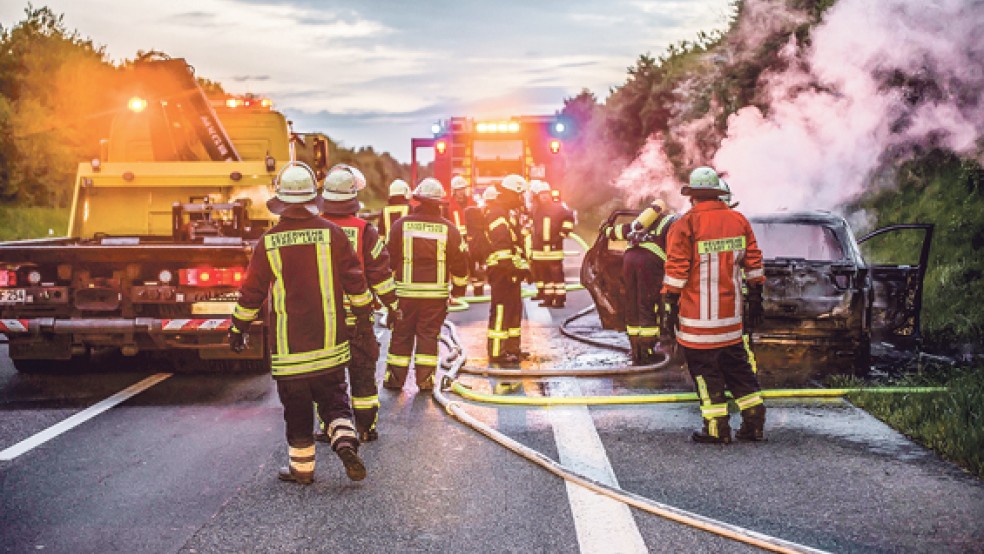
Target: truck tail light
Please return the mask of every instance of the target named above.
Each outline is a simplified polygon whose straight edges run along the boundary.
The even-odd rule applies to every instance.
[[[560,153],[559,152],[561,148],[561,144],[560,140],[555,139],[550,141],[549,145],[550,151],[554,154]]]
[[[447,148],[447,143],[442,140],[435,143],[435,148],[436,152],[440,155],[442,155],[446,152]]]
[[[17,285],[17,277],[16,272],[12,270],[0,269],[0,287],[12,287]]]
[[[181,285],[200,287],[227,286],[240,286],[246,271],[241,267],[224,268],[200,267],[200,268],[179,269],[179,281]]]

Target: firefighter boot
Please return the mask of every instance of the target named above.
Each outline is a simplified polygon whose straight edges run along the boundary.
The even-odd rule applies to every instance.
[[[656,350],[657,339],[654,337],[639,337],[638,340],[640,360],[640,365],[652,365],[657,361]]]
[[[354,425],[350,420],[343,418],[337,418],[328,425],[328,433],[331,438],[331,446],[341,460],[345,468],[347,476],[354,481],[362,481],[366,476],[367,472],[363,462],[357,453],[359,443]]]
[[[315,452],[315,446],[313,445],[301,448],[289,447],[289,466],[279,468],[278,477],[281,481],[295,482],[301,484],[311,484],[314,480]]]
[[[630,345],[630,350],[631,364],[634,366],[642,365],[642,359],[640,345],[640,338],[635,335],[629,335],[628,338]]]
[[[730,444],[732,440],[731,432],[729,423],[729,419],[726,415],[725,417],[720,417],[704,419],[703,428],[693,433],[691,438],[694,442],[706,444]]]
[[[764,428],[766,408],[764,404],[759,404],[741,411],[742,421],[740,428],[735,434],[735,438],[741,441],[761,442],[767,440],[764,436]]]

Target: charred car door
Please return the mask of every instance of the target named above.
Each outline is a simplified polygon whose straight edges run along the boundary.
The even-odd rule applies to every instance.
[[[872,340],[884,342],[901,349],[919,348],[921,342],[920,319],[923,286],[934,228],[934,224],[899,224],[878,229],[858,239],[873,282],[873,295],[871,313]]]
[[[609,240],[603,232],[599,232],[595,242],[585,255],[580,272],[581,283],[592,296],[604,329],[625,331],[623,303],[626,296],[622,274],[622,258],[628,243],[624,241]],[[639,214],[639,210],[617,210],[612,212],[602,224],[601,228],[631,222]]]

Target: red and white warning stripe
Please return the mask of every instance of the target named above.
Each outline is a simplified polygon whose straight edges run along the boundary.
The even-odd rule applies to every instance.
[[[167,332],[211,331],[227,331],[231,326],[231,319],[227,318],[221,318],[217,319],[168,319],[162,320],[162,331]]]
[[[27,333],[28,331],[29,319],[0,319],[0,332],[7,333]]]

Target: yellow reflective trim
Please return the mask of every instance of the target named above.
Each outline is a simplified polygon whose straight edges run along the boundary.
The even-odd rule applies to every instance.
[[[626,331],[627,335],[632,336],[636,336],[640,334],[640,328],[636,326],[632,326],[626,325]]]
[[[371,409],[380,406],[379,398],[377,394],[372,396],[360,397],[353,396],[351,397],[353,408],[360,409]]]
[[[368,288],[365,292],[358,294],[352,295],[348,295],[348,297],[353,306],[357,307],[361,307],[370,304],[372,300],[372,295]]]
[[[751,367],[753,373],[757,374],[757,361],[755,355],[750,346],[750,339],[748,334],[744,334],[743,337],[744,348],[745,348],[748,358],[749,363]]]
[[[414,360],[415,364],[424,365],[437,365],[438,361],[439,361],[438,356],[434,355],[420,354],[414,354]]]
[[[419,221],[406,221],[403,225],[404,232],[416,232],[418,237],[423,234],[425,238],[433,238],[429,235],[441,235],[446,237],[448,233],[448,226],[444,224]]]
[[[538,261],[552,261],[563,260],[564,256],[564,252],[560,250],[554,251],[542,250],[544,251],[536,250],[531,251],[531,259]]]
[[[551,217],[543,217],[543,226],[542,237],[545,242],[550,242]]]
[[[617,240],[625,240],[625,237],[623,233],[623,225],[619,225],[614,228],[614,233],[616,241]]]
[[[321,229],[308,229],[287,231],[268,234],[264,235],[264,244],[267,251],[278,249],[282,247],[309,244],[328,244],[330,241],[330,233],[329,229],[319,228]]]
[[[396,289],[396,285],[395,281],[392,277],[388,277],[388,278],[381,282],[374,285],[373,284],[373,288],[377,294],[381,296],[390,292]]]
[[[705,419],[709,419],[719,417],[724,417],[728,416],[728,407],[726,403],[722,404],[710,404],[701,406],[701,414]]]
[[[232,316],[243,321],[252,321],[256,319],[258,315],[259,309],[252,309],[246,308],[237,303],[233,311]]]
[[[453,285],[460,286],[467,286],[469,282],[468,277],[464,277],[452,276],[451,279]]]
[[[655,337],[659,335],[659,326],[653,327],[648,327],[642,326],[644,327],[639,327],[639,335],[643,337]]]
[[[664,217],[655,230],[655,234],[660,235],[663,230],[670,222],[671,218],[668,215]]]
[[[333,357],[328,357],[304,363],[294,364],[283,364],[274,362],[271,364],[273,376],[280,376],[301,374],[339,366],[350,360],[350,353],[348,349],[348,343],[345,342],[345,352]]]
[[[316,247],[318,272],[319,276],[319,286],[321,297],[325,334],[324,335],[324,348],[327,349],[334,343],[334,312],[333,301],[331,294],[333,288],[332,283],[332,266],[329,247],[325,244],[318,244]]]
[[[710,403],[709,395],[707,389],[706,383],[703,376],[696,376],[695,380],[697,384],[698,388],[698,397],[700,400],[701,405],[709,405]]]
[[[521,328],[511,328],[509,329],[508,330],[508,336],[511,338],[517,337],[521,336]]]
[[[348,342],[344,342],[338,345],[335,345],[319,350],[305,352],[284,354],[271,354],[271,361],[282,365],[286,365],[306,362],[323,358],[334,357],[344,353],[348,348]]]
[[[374,260],[379,257],[385,247],[384,242],[379,237],[376,244],[373,248],[371,252],[371,256]]]
[[[651,252],[657,256],[665,262],[667,258],[665,251],[658,245],[654,243],[650,242],[644,242],[639,244],[639,247],[643,248]]]
[[[447,272],[446,265],[446,259],[447,241],[443,239],[437,239],[436,254],[437,260],[436,275],[437,283],[442,284],[446,284],[447,282],[446,276]]]
[[[267,250],[268,259],[274,279],[272,287],[272,302],[276,316],[277,324],[275,332],[275,339],[277,347],[277,353],[282,354],[287,354],[289,350],[287,338],[287,317],[285,305],[285,301],[286,293],[283,281],[282,270],[282,260],[278,249]]]
[[[575,228],[574,227],[573,223],[568,220],[566,220],[562,222],[561,229],[566,230],[572,230]]]
[[[387,364],[393,365],[401,367],[409,367],[411,360],[410,356],[402,356],[391,353],[387,353]]]
[[[488,225],[488,232],[494,231],[493,230],[500,225],[509,225],[505,217],[501,216]]]
[[[500,356],[501,350],[501,343],[503,339],[508,338],[508,332],[503,328],[504,310],[504,305],[498,304],[496,307],[496,313],[494,323],[494,331],[497,335],[492,337],[493,329],[489,329],[489,334],[492,339],[492,343],[493,347],[492,356],[496,357]]]
[[[758,391],[739,398],[735,402],[741,411],[764,403],[762,396]]]
[[[736,237],[732,237],[702,241],[698,241],[697,245],[698,249],[698,254],[707,254],[718,253],[728,251],[744,250],[746,247],[746,239],[743,235]]]
[[[402,280],[406,283],[412,283],[413,279],[412,269],[413,247],[413,238],[404,234],[403,237],[403,269]]]

